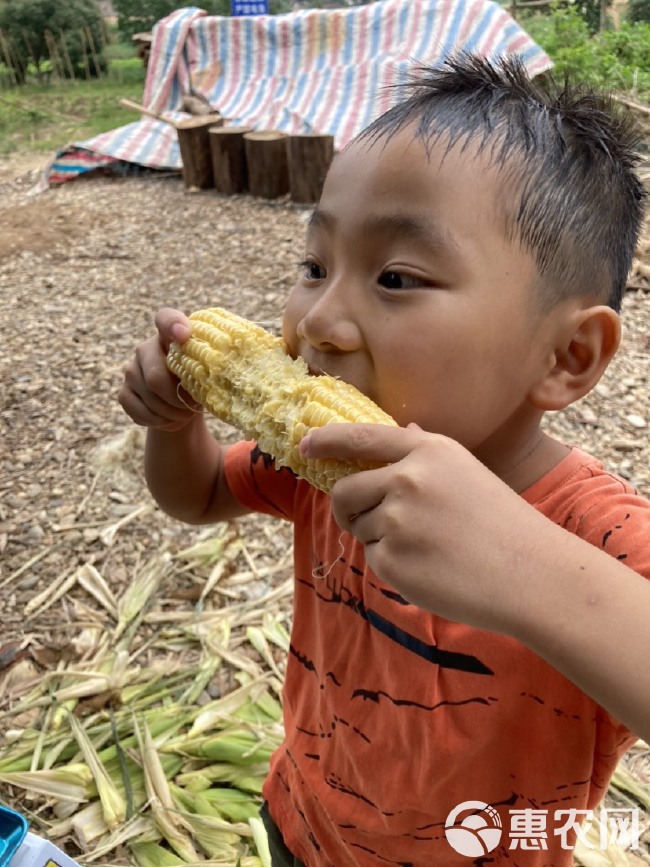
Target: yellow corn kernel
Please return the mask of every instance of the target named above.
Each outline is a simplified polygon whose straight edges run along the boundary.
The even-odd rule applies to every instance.
[[[306,460],[299,452],[299,442],[310,430],[331,423],[370,423],[396,426],[396,422],[372,401],[352,386],[331,376],[311,376],[304,360],[289,357],[284,341],[245,319],[220,308],[212,308],[191,314],[192,336],[181,345],[172,343],[167,358],[168,366],[191,396],[218,418],[242,431],[246,437],[257,440],[260,449],[274,458],[277,467],[285,466],[327,494],[338,479],[353,472],[375,466],[365,462],[349,463],[331,459]]]

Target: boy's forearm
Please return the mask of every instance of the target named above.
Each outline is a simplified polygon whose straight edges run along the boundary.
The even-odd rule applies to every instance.
[[[510,632],[557,669],[644,740],[650,742],[650,636],[647,623],[650,609],[650,582],[591,545],[553,525],[538,536],[534,551],[529,551],[521,577],[521,616]]]
[[[206,523],[235,516],[230,508],[232,501],[223,482],[223,449],[208,429],[201,415],[197,414],[187,426],[176,432],[167,432],[151,428],[148,430],[145,451],[145,476],[150,492],[160,507],[171,516],[188,523]],[[219,497],[221,493],[223,501],[223,515],[219,508]]]

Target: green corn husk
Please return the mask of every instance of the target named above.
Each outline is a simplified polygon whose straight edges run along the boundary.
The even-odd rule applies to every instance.
[[[134,726],[140,749],[146,789],[153,818],[160,832],[178,856],[187,861],[200,860],[190,836],[191,827],[177,812],[165,773],[146,721],[141,721],[142,731],[134,718]]]
[[[224,721],[229,721],[231,717],[243,708],[254,704],[251,698],[267,680],[264,678],[259,678],[245,683],[228,694],[205,705],[197,714],[188,733],[188,737],[195,737],[215,728]],[[257,696],[254,703],[259,703]],[[261,695],[267,694],[265,690]]]
[[[212,859],[221,859],[230,864],[236,864],[244,850],[241,841],[241,836],[235,833],[220,830],[213,819],[195,814],[187,815],[187,820],[190,827],[192,837],[208,855]]]
[[[89,864],[112,853],[126,844],[132,842],[155,842],[159,841],[159,835],[150,816],[143,815],[134,816],[122,826],[111,833],[104,836],[101,841],[94,848],[92,854],[85,854],[84,859],[85,864]]]
[[[266,829],[263,822],[260,818],[251,818],[249,822],[260,860],[261,860],[263,867],[272,867],[271,857]]]
[[[203,798],[227,819],[233,822],[245,822],[258,815],[262,802],[260,798],[255,798],[240,789],[221,786],[207,789],[201,792]]]
[[[218,762],[230,762],[234,764],[245,765],[259,764],[261,762],[268,762],[278,744],[273,742],[266,736],[259,737],[253,732],[246,729],[231,727],[206,738],[185,738],[165,746],[162,750],[172,750],[186,756],[206,759]]]
[[[172,795],[179,810],[211,818],[219,821],[221,830],[234,832],[240,835],[249,836],[250,832],[247,822],[250,817],[258,815],[261,802],[253,799],[245,793],[235,789],[231,790],[225,788],[199,791],[190,791],[174,784],[170,784]],[[229,797],[230,792],[234,797]]]
[[[73,831],[83,850],[88,849],[94,841],[108,834],[110,830],[105,818],[101,801],[94,801],[73,815],[66,823],[62,823],[55,832],[55,837],[62,836]]]
[[[129,848],[134,858],[137,867],[175,867],[186,864],[184,860],[169,850],[156,843],[150,842],[130,842]]]
[[[189,771],[176,777],[178,784],[190,790],[208,788],[214,783],[220,783],[230,785],[252,794],[261,794],[268,767],[266,763],[259,765],[242,766],[229,763],[220,762],[211,764],[199,770]]]
[[[67,767],[48,770],[0,773],[0,782],[5,784],[23,789],[33,794],[39,794],[47,798],[55,798],[62,801],[77,802],[84,802],[88,800],[93,784],[93,774],[85,764],[76,763]]]
[[[78,743],[85,760],[93,775],[102,808],[104,818],[109,829],[112,829],[126,820],[126,801],[117,788],[113,780],[100,760],[94,746],[84,730],[75,717],[71,715],[69,720],[72,731]]]
[[[139,571],[128,585],[117,605],[118,623],[115,632],[115,637],[119,638],[131,625],[139,620],[155,595],[167,569],[167,564],[161,565],[153,559]]]
[[[642,784],[636,780],[630,771],[622,765],[618,765],[613,775],[610,783],[614,788],[627,795],[628,795],[644,808],[646,812],[650,812],[650,783]]]

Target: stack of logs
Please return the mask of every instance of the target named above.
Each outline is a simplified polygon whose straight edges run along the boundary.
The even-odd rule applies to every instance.
[[[176,124],[183,168],[184,185],[189,190],[214,189],[228,195],[246,193],[268,199],[274,199],[287,194],[296,203],[315,203],[319,199],[324,178],[333,157],[334,149],[333,137],[329,135],[288,135],[275,131],[254,131],[249,127],[225,126],[221,115],[193,116]]]

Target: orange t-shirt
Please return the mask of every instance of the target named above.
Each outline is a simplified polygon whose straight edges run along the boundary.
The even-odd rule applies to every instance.
[[[409,604],[366,566],[362,544],[335,525],[327,496],[275,465],[251,443],[239,443],[228,452],[225,471],[232,491],[246,507],[295,522],[295,590],[291,644],[284,689],[285,742],[273,758],[264,791],[272,815],[292,852],[310,867],[420,867],[506,864],[512,867],[569,867],[575,834],[560,834],[568,809],[589,810],[599,806],[619,757],[636,739],[624,726],[524,645],[511,638],[439,618]],[[584,452],[574,448],[560,464],[524,493],[524,498],[550,519],[615,556],[650,578],[650,503]],[[477,857],[457,853],[447,840],[444,822],[455,807],[466,801],[481,801],[496,808],[503,828],[498,847]],[[431,563],[431,581],[435,581],[436,563]]]

